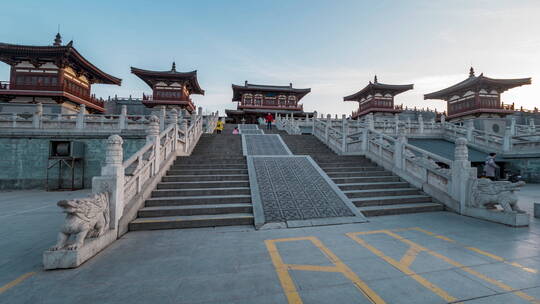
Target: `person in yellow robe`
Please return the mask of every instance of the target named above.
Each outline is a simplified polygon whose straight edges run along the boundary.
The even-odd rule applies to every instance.
[[[222,130],[223,132],[224,126],[224,122],[222,120],[218,120],[218,122],[217,122],[215,130],[216,130],[217,134],[221,134]]]

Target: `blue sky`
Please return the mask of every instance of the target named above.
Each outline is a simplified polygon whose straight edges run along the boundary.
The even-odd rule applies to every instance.
[[[397,84],[414,83],[416,89],[398,96],[395,102],[411,106],[445,109],[445,102],[423,99],[422,95],[448,86],[464,79],[470,66],[490,77],[533,77],[533,84],[512,90],[503,95],[503,101],[528,108],[539,106],[540,87],[536,82],[540,77],[540,1],[460,0],[422,0],[396,1],[324,0],[192,1],[39,1],[21,0],[2,3],[0,15],[1,42],[38,45],[51,44],[59,24],[64,43],[74,39],[75,48],[105,72],[124,79],[122,86],[95,85],[92,91],[103,98],[111,95],[140,97],[143,92],[151,92],[146,84],[130,73],[129,66],[167,71],[174,59],[180,71],[198,70],[199,82],[206,91],[206,96],[193,95],[194,102],[212,111],[233,108],[231,83],[242,84],[246,79],[251,83],[286,85],[291,81],[295,87],[310,87],[313,91],[303,99],[305,109],[325,113],[348,114],[357,107],[356,103],[344,103],[342,97],[360,90],[376,73],[380,82]],[[9,80],[9,66],[0,62],[0,80]]]

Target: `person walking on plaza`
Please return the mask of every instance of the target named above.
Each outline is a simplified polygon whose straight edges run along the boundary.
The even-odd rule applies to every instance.
[[[267,124],[266,128],[267,130],[272,129],[272,123],[274,119],[271,113],[269,113],[265,116],[265,120]]]
[[[215,131],[216,129],[217,134],[221,134],[221,133],[224,128],[224,124],[223,120],[219,119],[216,125]]]
[[[495,162],[496,153],[490,153],[488,157],[486,159],[484,166],[484,175],[488,178],[492,180],[496,180],[496,170],[500,168]]]

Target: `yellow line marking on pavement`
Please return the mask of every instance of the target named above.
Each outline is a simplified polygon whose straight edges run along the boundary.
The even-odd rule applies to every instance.
[[[503,258],[487,252],[477,248],[473,247],[464,247],[467,249],[486,256],[496,260],[523,270],[524,271],[531,273],[538,273],[538,270],[524,266],[516,262],[510,262]]]
[[[407,251],[400,261],[400,263],[407,267],[411,267],[409,266],[413,263],[417,256],[420,251],[419,251],[417,247],[415,247],[411,246]]]
[[[36,274],[36,272],[29,272],[27,273],[22,275],[16,279],[12,281],[1,287],[0,288],[0,294],[17,285],[26,279]]]
[[[417,245],[411,245],[405,256],[401,259],[406,261],[404,262],[398,261],[385,255],[382,251],[371,245],[357,235],[364,235],[369,233],[358,232],[360,233],[347,233],[346,235],[378,256],[402,272],[409,276],[428,289],[448,302],[452,302],[458,299],[450,295],[445,291],[436,285],[427,280],[410,269],[409,266],[414,260],[418,252],[423,251],[421,247]],[[391,236],[389,230],[382,230],[378,233],[384,233]]]
[[[524,299],[533,303],[540,303],[540,300],[537,299],[521,291],[518,291],[510,286],[487,276],[476,271],[433,250],[431,250],[401,236],[390,230],[379,231],[395,238],[410,246],[411,246],[401,261],[410,262],[414,261],[414,258],[408,257],[406,256],[414,254],[412,248],[416,251],[421,252],[425,252],[476,277],[496,286],[504,290],[512,293]],[[444,291],[411,270],[408,266],[389,257],[385,256],[383,252],[374,247],[358,236],[367,234],[369,233],[361,232],[345,234],[380,257],[404,273],[409,275],[430,290],[448,301],[452,297]],[[437,237],[438,235],[420,228],[416,227],[407,230],[415,230],[420,231],[432,236]],[[493,255],[493,258],[505,260],[503,258]],[[456,242],[448,238],[451,242]],[[400,229],[401,232],[406,230]]]
[[[283,289],[284,289],[289,304],[301,304],[303,303],[294,283],[292,278],[289,273],[289,270],[319,271],[324,272],[340,272],[347,278],[374,304],[383,304],[387,303],[363,281],[329,249],[316,237],[298,237],[296,238],[287,238],[267,240],[265,242]],[[284,263],[275,244],[279,242],[303,241],[305,240],[312,242],[335,266],[300,265],[296,264],[288,264]]]
[[[477,248],[468,246],[464,246],[464,248],[485,256],[490,258],[504,263],[515,267],[527,272],[536,274],[539,271],[536,269],[524,266],[516,262],[511,262],[502,257],[495,255]],[[451,239],[434,233],[418,227],[415,227],[410,229],[419,231],[432,236],[451,242],[457,243],[456,241]]]

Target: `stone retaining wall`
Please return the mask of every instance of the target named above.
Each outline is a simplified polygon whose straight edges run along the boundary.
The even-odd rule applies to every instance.
[[[49,141],[54,140],[69,140],[85,142],[84,170],[85,188],[90,188],[92,183],[92,177],[100,175],[100,171],[105,158],[106,138],[112,134],[108,132],[78,132],[69,130],[65,131],[46,132],[42,130],[33,132],[23,131],[0,132],[0,190],[19,189],[45,189],[49,148]],[[119,134],[124,138],[123,150],[125,160],[147,143],[144,132],[123,132]],[[58,174],[58,168],[50,171],[51,178],[50,183],[53,188],[57,186]],[[64,178],[63,185],[68,187],[70,174],[67,168],[63,173]],[[76,186],[80,185],[80,173],[76,171]]]

